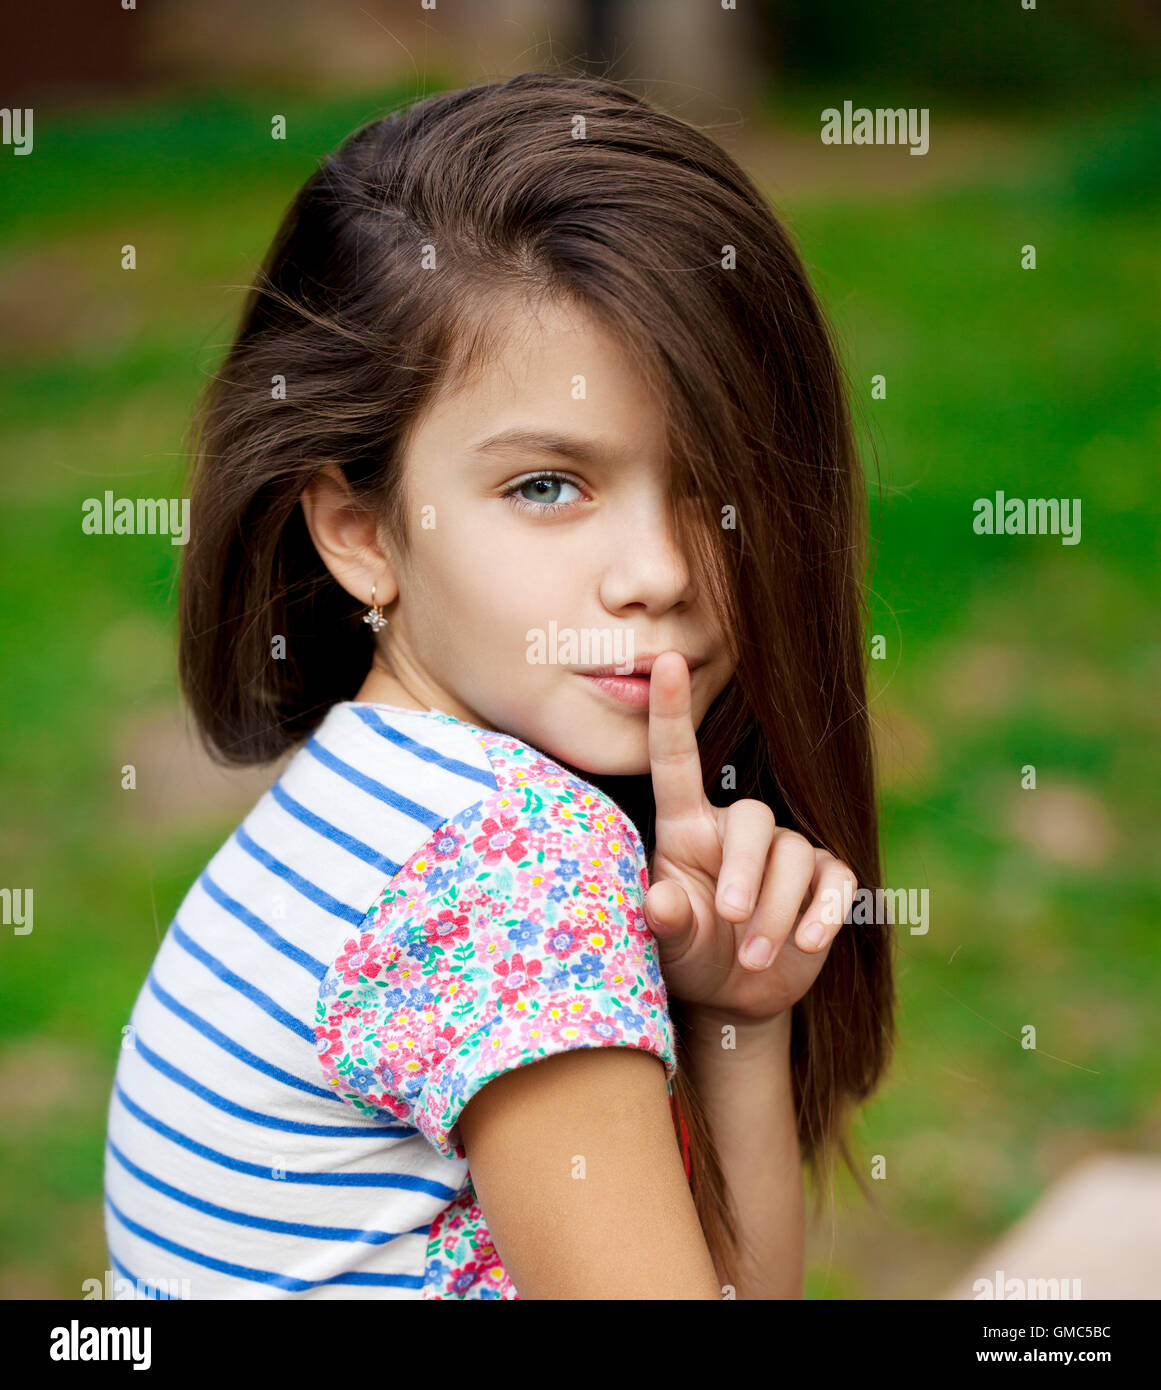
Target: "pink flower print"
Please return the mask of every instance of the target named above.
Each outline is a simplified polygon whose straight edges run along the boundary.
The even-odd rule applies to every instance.
[[[665,1010],[667,1006],[667,997],[663,978],[659,989],[655,990],[651,987],[647,987],[642,990],[639,997],[641,1005],[653,1007],[658,1010]]]
[[[451,1298],[461,1298],[475,1285],[481,1274],[477,1261],[477,1257],[473,1257],[464,1264],[452,1270],[446,1278],[445,1287]]]
[[[374,979],[382,970],[382,962],[375,958],[374,945],[374,932],[364,932],[357,938],[350,938],[345,944],[342,952],[336,960],[335,969],[342,972],[342,984],[353,985],[358,983],[361,976],[366,979]]]
[[[611,827],[600,839],[600,850],[601,856],[610,866],[614,866],[622,857],[633,852],[627,838],[615,827]]]
[[[391,1114],[400,1119],[409,1119],[406,1105],[400,1103],[398,1099],[387,1093],[379,1094],[369,1092],[361,1097],[364,1102],[375,1108]]]
[[[518,863],[529,851],[528,840],[530,832],[527,827],[517,828],[518,817],[515,812],[500,813],[499,820],[491,816],[482,823],[481,834],[472,842],[475,852],[482,855],[484,865],[490,867],[500,862],[506,854],[514,863]]]
[[[624,909],[625,915],[625,927],[628,934],[641,936],[652,936],[642,910],[635,904],[627,904]]]
[[[500,978],[493,981],[492,988],[499,992],[501,1005],[511,1005],[519,1001],[522,993],[530,995],[538,988],[538,977],[543,969],[540,960],[534,959],[525,964],[522,952],[516,952],[509,961],[500,960],[495,963],[495,971]]]
[[[462,976],[457,975],[451,977],[444,983],[441,995],[441,1003],[444,1007],[449,1008],[458,1003],[462,994],[466,1002],[470,1002],[476,998],[477,992],[470,987],[465,988],[462,982]]]
[[[434,1058],[432,1069],[436,1068],[451,1055],[458,1043],[455,1027],[449,1023],[444,1026],[438,1033],[434,1034],[431,1040],[431,1050]]]
[[[609,991],[620,998],[630,984],[630,977],[625,968],[624,962],[625,957],[623,952],[618,952],[608,963],[602,975],[602,984]]]
[[[520,893],[529,895],[542,893],[549,885],[548,878],[551,871],[547,869],[542,865],[520,869],[515,876],[517,889]],[[525,897],[522,901],[526,905],[529,898]]]
[[[536,906],[527,913],[527,920],[532,924],[538,926],[542,925],[544,918],[544,910],[543,906]]]
[[[343,1043],[341,1029],[337,1027],[325,1029],[320,1026],[315,1028],[316,1046],[320,1060],[324,1061],[336,1056],[343,1051]]]
[[[602,956],[609,951],[613,943],[612,935],[606,927],[599,922],[591,921],[583,925],[580,934],[583,945],[589,950]]]
[[[507,935],[501,931],[490,930],[477,923],[479,929],[477,934],[474,938],[477,956],[486,961],[505,954],[508,946]]]
[[[604,899],[605,891],[602,881],[604,877],[604,872],[600,862],[588,859],[579,861],[580,874],[578,880],[578,886],[580,894]]]
[[[416,1015],[412,1009],[406,1005],[392,1012],[388,1020],[395,1034],[406,1038],[416,1031],[417,1023]]]
[[[437,945],[451,944],[468,939],[468,913],[457,915],[453,909],[443,909],[436,918],[427,918],[423,926],[428,942]]]
[[[581,931],[571,921],[563,920],[551,927],[546,933],[544,939],[544,950],[559,960],[564,960],[581,949],[583,938]]]
[[[611,1016],[602,1015],[594,1009],[587,1014],[585,1020],[586,1036],[595,1041],[607,1045],[621,1039],[623,1035],[623,1030],[620,1024]]]
[[[489,897],[486,902],[478,907],[475,914],[474,929],[478,936],[488,931],[491,926],[502,925],[496,921],[505,915],[506,907],[503,901],[495,897]]]
[[[557,1042],[567,1046],[582,1046],[590,1036],[587,1020],[589,1005],[587,1000],[575,998],[569,1000],[556,1017],[549,1016],[546,1020],[546,1032]]]

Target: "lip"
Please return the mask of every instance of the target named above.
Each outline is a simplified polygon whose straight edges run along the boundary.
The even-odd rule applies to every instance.
[[[624,679],[650,675],[654,662],[661,653],[652,653],[636,659],[631,672],[627,673],[620,671],[616,663],[586,668],[574,668],[576,674],[592,677],[614,676],[620,679]],[[702,658],[684,656],[691,675],[706,663]]]
[[[650,676],[648,672],[629,674],[604,674],[602,669],[595,672],[576,672],[595,692],[624,708],[648,711],[650,700]],[[699,668],[705,663],[700,663],[690,669],[691,690],[697,684]]]

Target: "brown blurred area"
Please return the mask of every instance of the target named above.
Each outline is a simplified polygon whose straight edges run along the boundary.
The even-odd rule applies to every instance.
[[[88,0],[59,0],[51,4],[27,6],[7,21],[15,40],[0,47],[0,83],[10,104],[49,108],[132,96],[198,83],[376,84],[413,77],[420,86],[428,72],[467,74],[467,80],[488,80],[517,70],[557,64],[581,69],[610,68],[615,75],[657,84],[657,96],[692,119],[710,110],[720,113],[723,97],[745,106],[763,75],[752,10],[727,11],[691,0],[500,0],[465,5],[445,0],[426,10],[415,0],[347,0],[332,5],[313,0],[201,0],[194,4],[155,0],[134,10],[114,7],[111,15]]]

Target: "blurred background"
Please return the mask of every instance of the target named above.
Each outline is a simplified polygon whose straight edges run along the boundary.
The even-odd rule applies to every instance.
[[[352,128],[407,98],[542,67],[610,72],[717,138],[755,178],[797,238],[846,358],[873,501],[874,718],[882,772],[886,883],[930,891],[928,934],[900,930],[900,1048],[887,1084],[862,1111],[852,1138],[863,1172],[885,1157],[868,1206],[845,1175],[809,1240],[809,1298],[971,1297],[971,1274],[1041,1239],[1030,1275],[1085,1278],[1084,1296],[1157,1297],[1120,1242],[1161,1226],[1161,1106],[1156,1030],[1161,971],[1158,854],[1158,500],[1161,406],[1157,326],[1161,164],[1161,18],[1153,2],[939,5],[923,0],[740,3],[735,10],[701,0],[496,0],[490,4],[153,2],[139,10],[74,2],[10,11],[0,62],[0,100],[35,112],[33,152],[0,144],[0,509],[3,885],[34,890],[34,930],[0,927],[0,1297],[74,1297],[107,1267],[100,1202],[105,1113],[124,1023],[170,917],[206,861],[275,773],[221,773],[198,756],[176,694],[174,585],[183,550],[162,536],[83,535],[86,497],[183,497],[185,432],[196,395],[226,348],[247,286],[295,189]],[[821,111],[853,105],[930,108],[930,149],[821,144]],[[1009,497],[1082,498],[1082,537],[975,535],[972,503],[1000,489]],[[286,116],[286,140],[270,139],[272,114]],[[138,267],[121,269],[121,246],[132,242]]]

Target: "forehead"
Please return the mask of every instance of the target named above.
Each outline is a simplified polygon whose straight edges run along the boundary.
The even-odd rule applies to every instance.
[[[661,403],[634,362],[632,351],[596,315],[573,303],[549,302],[523,308],[509,307],[485,323],[470,345],[470,356],[435,397],[414,430],[411,443],[417,463],[435,452],[470,455],[483,461],[531,456],[580,465],[659,463],[665,459],[665,421]]]

